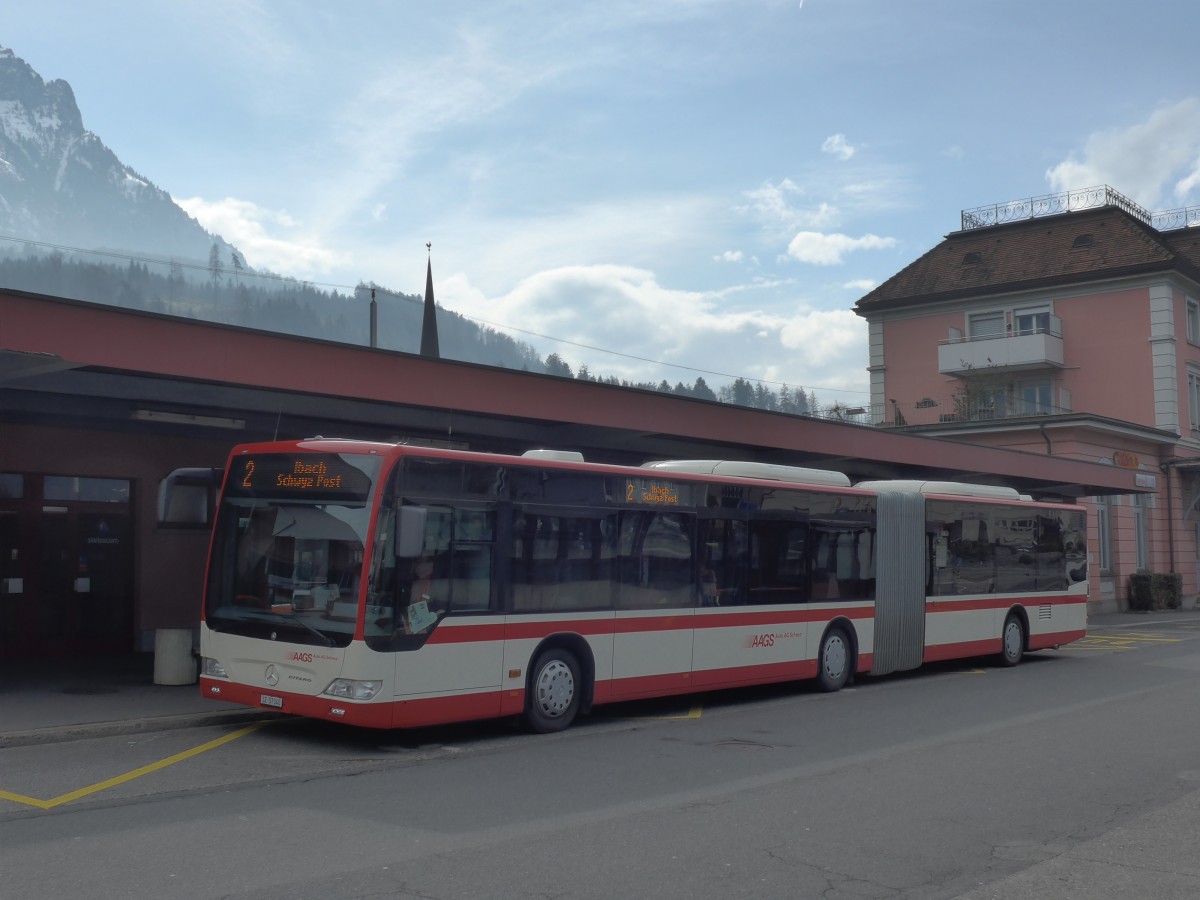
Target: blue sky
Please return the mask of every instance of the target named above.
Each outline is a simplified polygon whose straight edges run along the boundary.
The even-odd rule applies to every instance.
[[[866,326],[850,310],[857,299],[957,229],[964,208],[1106,183],[1153,211],[1200,204],[1200,82],[1195,73],[1200,6],[1195,0],[608,0],[604,2],[263,2],[120,0],[98,4],[44,0],[6,8],[0,40],[44,77],[71,83],[88,129],[212,230],[243,249],[249,265],[334,286],[369,281],[421,294],[430,240],[438,302],[600,374],[642,380],[723,383],[722,373],[815,390],[822,402],[865,403],[868,397]]]

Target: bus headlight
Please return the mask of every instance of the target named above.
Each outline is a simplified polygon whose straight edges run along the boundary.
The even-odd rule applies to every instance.
[[[202,674],[207,677],[222,678],[228,678],[227,672],[219,661],[213,658],[207,657],[203,657]]]
[[[382,680],[356,680],[339,678],[330,683],[323,693],[330,696],[361,701],[371,700],[378,694],[382,687]]]

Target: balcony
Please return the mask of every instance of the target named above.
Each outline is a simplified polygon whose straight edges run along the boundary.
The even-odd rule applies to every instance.
[[[1012,372],[1059,368],[1064,367],[1064,350],[1060,319],[1051,315],[1049,327],[1024,333],[965,337],[956,329],[952,329],[948,339],[938,344],[938,369],[941,374],[959,376],[989,372],[998,374]]]
[[[886,405],[872,405],[865,415],[851,420],[884,428],[902,428],[961,423],[993,422],[998,420],[1070,414],[1071,408],[1053,406],[1019,396],[1015,392],[987,397],[972,398],[962,395],[935,399],[927,397],[914,402],[889,401]]]

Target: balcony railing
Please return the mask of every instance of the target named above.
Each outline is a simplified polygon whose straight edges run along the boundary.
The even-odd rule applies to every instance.
[[[938,344],[938,373],[960,376],[990,371],[1005,372],[1064,367],[1064,350],[1060,318],[1050,315],[1048,328],[1021,332],[971,337],[964,337],[955,328],[948,339]]]
[[[978,422],[1064,414],[1072,412],[1070,408],[1058,407],[1005,394],[984,399],[976,399],[965,396],[957,396],[934,399],[928,397],[915,401],[890,401],[883,405],[873,404],[858,421],[881,427],[896,428]]]

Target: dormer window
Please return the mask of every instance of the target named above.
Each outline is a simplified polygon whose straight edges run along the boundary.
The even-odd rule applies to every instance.
[[[1072,244],[1072,249],[1088,248],[1094,246],[1095,242],[1094,238],[1092,234],[1079,234],[1074,240]]]
[[[982,255],[978,252],[972,251],[965,254],[962,261],[962,265],[965,266],[976,265],[982,262]]]

